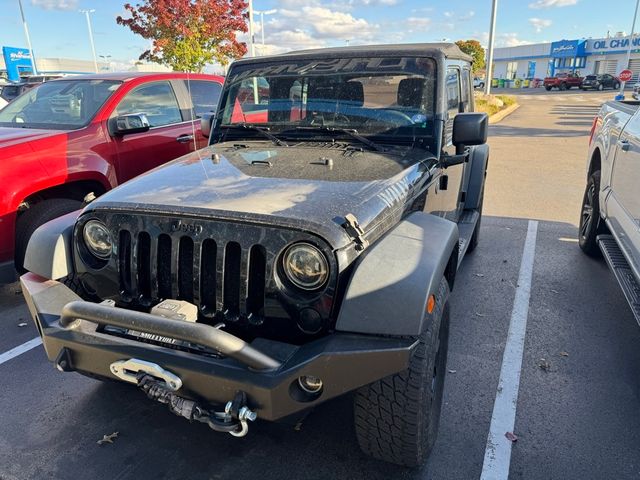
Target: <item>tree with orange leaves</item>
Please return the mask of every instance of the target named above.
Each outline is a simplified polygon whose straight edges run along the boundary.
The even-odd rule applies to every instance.
[[[128,27],[133,32],[153,42],[152,48],[140,54],[140,60],[146,60],[167,65],[178,71],[201,72],[205,65],[214,62],[226,65],[232,59],[242,57],[247,51],[246,45],[237,40],[237,32],[247,32],[247,3],[243,0],[144,0],[134,6],[128,3],[123,6],[130,17],[117,16],[116,20],[118,24]]]

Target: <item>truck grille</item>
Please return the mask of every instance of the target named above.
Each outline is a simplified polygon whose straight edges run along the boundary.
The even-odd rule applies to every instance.
[[[196,238],[185,235],[163,233],[156,236],[144,231],[137,232],[122,228],[118,234],[117,260],[121,297],[124,302],[132,302],[147,306],[167,298],[184,300],[198,305],[203,315],[212,315],[218,312],[224,312],[225,316],[252,315],[264,315],[265,289],[271,269],[267,262],[267,251],[263,245],[212,238]]]

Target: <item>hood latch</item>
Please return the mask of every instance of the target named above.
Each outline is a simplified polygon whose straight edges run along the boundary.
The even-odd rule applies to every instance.
[[[341,225],[346,231],[351,238],[355,241],[356,245],[356,250],[361,251],[365,250],[369,246],[369,242],[364,238],[364,232],[358,222],[357,218],[353,214],[349,213],[350,214],[345,215],[345,222]]]

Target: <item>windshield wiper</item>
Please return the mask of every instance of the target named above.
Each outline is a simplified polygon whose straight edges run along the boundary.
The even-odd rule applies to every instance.
[[[221,125],[221,128],[234,129],[241,129],[253,131],[260,133],[263,137],[267,138],[277,145],[282,146],[288,147],[289,145],[285,142],[269,132],[269,127],[262,126],[244,123],[236,123],[238,124]]]
[[[324,126],[300,126],[295,128],[295,130],[302,131],[320,131],[330,133],[340,133],[345,134],[363,144],[364,144],[377,151],[383,152],[387,150],[386,149],[365,137],[359,134],[356,129],[340,128]]]

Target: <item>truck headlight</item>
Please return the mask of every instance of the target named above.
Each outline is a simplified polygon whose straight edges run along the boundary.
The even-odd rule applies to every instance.
[[[298,243],[289,247],[286,251],[283,257],[283,270],[289,280],[296,286],[305,290],[315,290],[321,287],[325,283],[329,276],[327,259],[321,251],[312,245],[307,243]]]
[[[89,220],[85,225],[83,229],[83,235],[84,241],[90,253],[102,260],[109,258],[112,252],[113,246],[111,235],[106,226],[101,222],[97,220]]]

